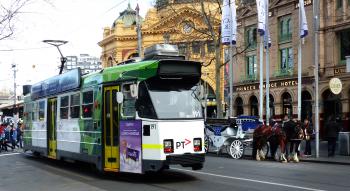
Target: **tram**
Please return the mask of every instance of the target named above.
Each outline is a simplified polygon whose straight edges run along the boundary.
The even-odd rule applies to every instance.
[[[24,100],[24,151],[31,151],[35,154],[57,160],[67,160],[82,161],[96,165],[97,169],[102,172],[120,172],[137,173],[156,172],[166,169],[171,165],[176,164],[198,170],[202,168],[205,160],[204,141],[204,122],[201,101],[203,90],[199,84],[201,77],[201,62],[189,61],[178,55],[178,50],[176,46],[163,44],[150,47],[145,50],[144,60],[130,60],[113,67],[105,68],[101,71],[81,76],[80,68],[50,78],[32,85]]]

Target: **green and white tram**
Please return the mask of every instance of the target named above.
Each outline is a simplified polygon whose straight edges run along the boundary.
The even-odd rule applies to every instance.
[[[24,114],[24,150],[31,151],[35,154],[58,160],[76,160],[95,164],[99,171],[142,173],[166,169],[173,164],[177,164],[197,170],[202,168],[205,160],[204,149],[204,121],[200,98],[202,91],[199,85],[201,74],[201,63],[193,61],[186,61],[180,56],[176,55],[176,48],[169,45],[157,45],[145,50],[145,59],[141,61],[133,61],[129,63],[123,63],[113,67],[106,68],[99,72],[81,76],[79,68],[32,85],[31,90],[25,97]],[[165,52],[165,48],[172,49]]]

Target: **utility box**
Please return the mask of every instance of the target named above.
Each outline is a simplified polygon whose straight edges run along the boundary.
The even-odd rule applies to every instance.
[[[339,153],[340,155],[344,155],[349,156],[350,154],[350,132],[339,132]]]

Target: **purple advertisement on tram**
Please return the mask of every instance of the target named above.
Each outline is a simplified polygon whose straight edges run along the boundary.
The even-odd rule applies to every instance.
[[[142,152],[141,147],[142,149],[142,144],[141,140],[142,136],[142,131],[141,127],[142,125],[140,120],[127,120],[125,121],[120,121],[120,171],[123,172],[142,173],[142,155],[141,157]]]

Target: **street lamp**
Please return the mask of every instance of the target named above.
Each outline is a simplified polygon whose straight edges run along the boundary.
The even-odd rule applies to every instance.
[[[57,40],[43,40],[43,42],[54,46],[57,48],[61,56],[60,60],[61,62],[60,70],[59,74],[62,74],[62,70],[63,72],[64,65],[67,60],[67,58],[63,56],[63,55],[59,47],[60,46],[67,43],[69,41]]]

